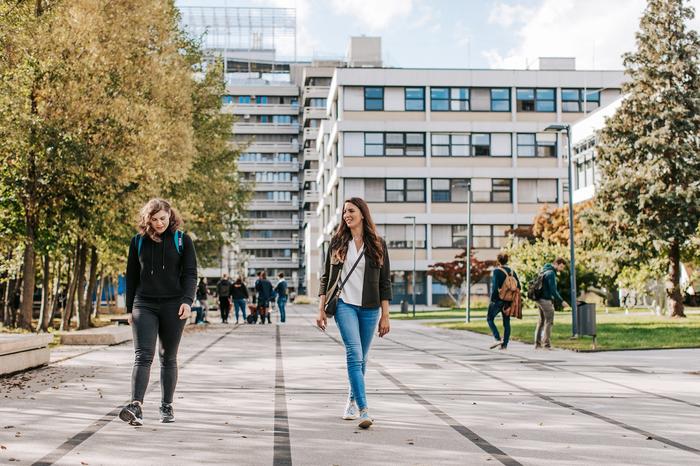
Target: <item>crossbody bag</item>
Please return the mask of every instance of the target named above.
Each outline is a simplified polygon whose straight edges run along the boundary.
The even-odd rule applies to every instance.
[[[331,317],[335,316],[338,301],[343,287],[349,278],[364,255],[364,249],[360,254],[350,270],[347,276],[341,281],[325,304],[324,309],[326,316]]]

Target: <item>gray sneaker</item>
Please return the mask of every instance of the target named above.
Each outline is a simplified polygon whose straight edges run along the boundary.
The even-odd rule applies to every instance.
[[[123,421],[128,423],[134,426],[142,426],[143,424],[142,410],[140,404],[133,402],[123,407],[119,414],[119,418]]]
[[[348,398],[342,419],[345,420],[354,420],[358,418],[359,414],[359,410],[357,405],[354,399]]]
[[[174,414],[172,404],[168,403],[162,403],[160,407],[160,413],[161,423],[169,423],[174,422]]]
[[[358,425],[361,428],[366,429],[373,425],[373,421],[370,417],[367,408],[360,410],[359,422]]]

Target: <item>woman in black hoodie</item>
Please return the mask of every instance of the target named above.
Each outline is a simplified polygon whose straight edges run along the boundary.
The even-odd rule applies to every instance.
[[[157,337],[159,341],[158,353],[161,365],[161,385],[162,397],[160,409],[161,422],[174,422],[172,403],[177,380],[177,352],[184,327],[191,313],[191,306],[194,300],[197,281],[197,259],[191,238],[178,229],[182,224],[181,215],[164,199],[152,199],[141,209],[137,235],[133,237],[129,250],[126,278],[126,305],[129,323],[132,327],[135,352],[135,361],[132,374],[132,401],[122,409],[119,416],[124,421],[137,426],[143,423],[141,407],[148,383]]]

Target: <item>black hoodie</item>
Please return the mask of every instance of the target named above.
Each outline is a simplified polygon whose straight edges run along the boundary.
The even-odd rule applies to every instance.
[[[128,313],[132,312],[135,295],[146,298],[181,298],[182,303],[192,305],[194,300],[197,283],[197,263],[196,254],[192,240],[187,234],[182,233],[182,252],[178,253],[175,243],[173,231],[166,230],[161,237],[162,242],[154,242],[147,235],[143,237],[140,254],[138,252],[138,235],[133,238],[130,244],[126,275],[126,307]]]

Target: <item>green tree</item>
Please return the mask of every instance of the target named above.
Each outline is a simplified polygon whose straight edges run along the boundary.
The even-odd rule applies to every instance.
[[[683,0],[649,0],[636,35],[637,50],[624,56],[625,71],[630,79],[623,87],[625,98],[616,114],[608,120],[600,135],[597,160],[600,176],[600,185],[595,197],[595,208],[588,217],[588,222],[600,242],[622,266],[646,263],[657,258],[664,258],[666,263],[668,304],[673,317],[684,317],[683,300],[680,285],[680,260],[700,222],[700,78],[700,40],[696,31],[690,30],[686,22],[694,17],[694,9],[684,6]]]

